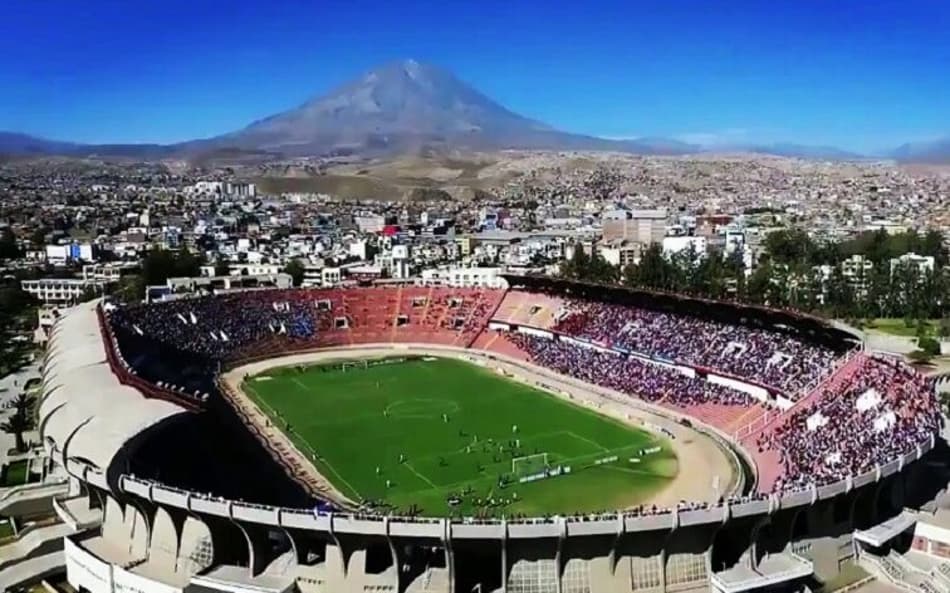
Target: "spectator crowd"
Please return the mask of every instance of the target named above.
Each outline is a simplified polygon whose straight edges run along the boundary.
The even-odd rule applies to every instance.
[[[568,304],[566,311],[554,327],[554,331],[594,342],[612,348],[616,348],[671,362],[717,370],[754,383],[783,392],[794,398],[797,393],[813,383],[833,366],[836,356],[832,350],[807,343],[791,335],[740,325],[725,324],[685,315],[678,315],[629,306],[584,300],[574,300]]]
[[[724,405],[741,406],[755,405],[755,400],[746,393],[698,378],[688,376],[679,371],[664,365],[644,361],[613,351],[606,351],[574,344],[561,340],[544,338],[522,333],[514,333],[508,338],[530,356],[532,362],[560,373],[597,385],[652,402],[665,401],[677,406],[686,407],[712,402]]]
[[[780,452],[784,471],[776,485],[777,490],[832,482],[850,475],[855,475],[906,454],[925,442],[941,429],[942,421],[933,383],[910,367],[897,360],[887,358],[865,357],[857,368],[844,380],[823,391],[814,403],[793,412],[776,428],[760,436],[756,445],[761,449],[776,449]]]

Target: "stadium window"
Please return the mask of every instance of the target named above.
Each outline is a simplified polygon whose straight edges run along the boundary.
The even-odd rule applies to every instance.
[[[666,574],[666,581],[667,585],[671,585],[689,583],[705,580],[706,576],[706,569],[705,556],[702,554],[676,554],[669,557],[667,561]]]
[[[566,593],[591,593],[590,585],[589,562],[583,559],[571,559],[567,563],[562,576],[562,590]]]
[[[631,585],[634,590],[649,590],[658,588],[661,583],[661,564],[658,555],[645,558],[641,557],[631,557]]]

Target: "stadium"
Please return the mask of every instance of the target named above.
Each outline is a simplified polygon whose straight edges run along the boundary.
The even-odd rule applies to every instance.
[[[80,591],[534,592],[706,591],[800,590],[835,576],[842,560],[862,555],[886,558],[890,549],[908,545],[914,510],[932,499],[947,481],[930,466],[943,427],[933,383],[897,359],[864,350],[856,333],[845,325],[789,312],[663,293],[593,286],[543,278],[508,276],[506,289],[390,284],[329,289],[249,290],[123,306],[101,301],[79,306],[56,322],[44,366],[40,429],[45,448],[70,475],[70,496],[54,502],[59,516],[80,530],[64,542],[68,582]]]

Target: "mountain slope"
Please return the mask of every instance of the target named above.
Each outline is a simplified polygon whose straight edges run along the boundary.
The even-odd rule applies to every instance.
[[[77,145],[71,143],[49,140],[35,137],[20,133],[0,131],[0,154],[31,155],[66,154],[75,149]]]
[[[806,145],[790,143],[775,143],[773,144],[748,146],[746,150],[753,153],[807,159],[838,160],[850,160],[866,158],[859,154],[843,150],[832,146]]]
[[[654,152],[651,143],[615,141],[558,131],[545,124],[514,113],[462,82],[449,72],[433,66],[409,60],[383,66],[320,97],[315,98],[294,109],[255,122],[242,130],[213,139],[214,144],[228,143],[239,147],[278,151],[291,154],[320,152],[343,147],[359,151],[395,152],[435,147],[482,149],[527,148],[544,149],[581,149]],[[672,147],[660,146],[657,152],[678,152]]]
[[[950,136],[936,141],[909,143],[903,145],[894,150],[891,155],[895,159],[902,162],[929,163],[935,163],[939,164],[950,163]]]

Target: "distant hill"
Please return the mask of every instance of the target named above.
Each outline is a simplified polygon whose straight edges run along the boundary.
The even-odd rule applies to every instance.
[[[39,138],[20,133],[0,131],[0,154],[33,155],[68,154],[78,146],[72,143],[55,141]]]
[[[907,143],[894,150],[890,155],[900,162],[919,163],[950,164],[950,137],[928,142]]]
[[[753,153],[809,159],[844,160],[852,160],[866,158],[864,155],[839,149],[831,146],[817,146],[787,143],[776,143],[767,145],[758,145],[747,147],[747,151]]]

